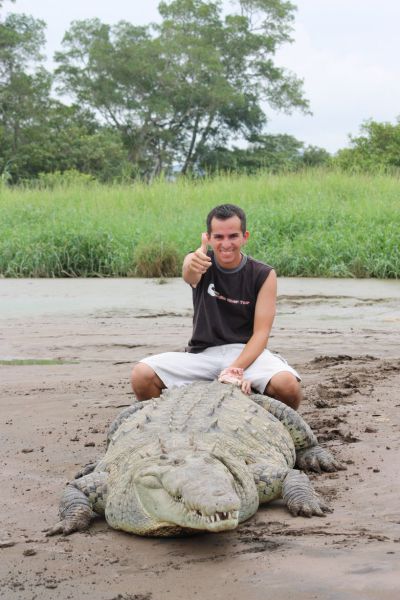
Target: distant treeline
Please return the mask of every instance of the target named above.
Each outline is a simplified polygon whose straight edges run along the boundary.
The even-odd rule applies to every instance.
[[[266,108],[309,111],[300,80],[274,63],[274,56],[279,45],[290,42],[295,6],[284,0],[239,0],[231,3],[231,13],[224,13],[220,1],[192,0],[173,0],[159,4],[160,23],[138,26],[122,21],[112,27],[95,19],[73,22],[63,37],[62,48],[55,56],[56,67],[53,73],[43,68],[46,23],[30,16],[17,14],[3,15],[5,2],[0,0],[0,175],[2,184],[46,185],[57,179],[78,173],[101,182],[128,182],[135,179],[153,180],[161,175],[171,178],[179,174],[198,176],[220,172],[255,173],[261,169],[276,173],[301,170],[305,167],[333,166],[354,171],[385,171],[400,168],[400,124],[364,122],[360,136],[351,140],[351,146],[332,156],[323,148],[309,146],[289,135],[266,134]]]

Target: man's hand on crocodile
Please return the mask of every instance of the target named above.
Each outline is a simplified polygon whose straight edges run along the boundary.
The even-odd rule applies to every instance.
[[[208,270],[211,265],[211,258],[207,254],[207,250],[208,238],[207,233],[202,233],[201,240],[201,245],[192,255],[189,265],[189,269],[194,272],[203,274]]]
[[[251,393],[251,382],[247,380],[243,379],[243,375],[244,371],[242,368],[234,367],[229,367],[220,372],[218,377],[218,381],[222,383],[228,383],[233,384],[241,388],[242,392],[248,395]]]

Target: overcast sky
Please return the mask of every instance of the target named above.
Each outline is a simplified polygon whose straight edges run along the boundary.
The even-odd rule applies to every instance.
[[[290,115],[268,112],[270,133],[288,133],[307,143],[323,147],[332,152],[348,144],[348,134],[357,135],[361,122],[367,119],[395,122],[396,117],[400,115],[400,37],[399,33],[400,13],[400,0],[292,0],[298,8],[293,35],[294,43],[280,49],[276,57],[277,64],[284,66],[303,79],[305,94],[311,104],[312,116],[304,116],[297,111]],[[93,17],[97,17],[103,22],[114,23],[120,20],[127,20],[136,24],[145,24],[158,19],[157,0],[68,0],[64,3],[53,0],[16,0],[15,4],[6,2],[3,8],[6,12],[23,12],[44,20],[47,25],[47,53],[50,58],[60,46],[62,38],[71,21]]]

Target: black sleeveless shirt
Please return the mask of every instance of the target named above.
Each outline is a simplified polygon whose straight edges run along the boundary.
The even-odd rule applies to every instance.
[[[207,347],[233,343],[247,343],[253,332],[255,308],[258,293],[273,267],[256,260],[248,256],[243,256],[241,264],[235,269],[223,269],[216,263],[212,250],[206,253],[212,258],[212,265],[202,277],[197,286],[192,290],[194,310],[193,325],[193,334],[186,351],[196,353],[203,351]]]

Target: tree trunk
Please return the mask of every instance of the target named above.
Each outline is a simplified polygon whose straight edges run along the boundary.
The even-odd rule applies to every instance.
[[[181,172],[182,175],[185,175],[191,163],[191,158],[195,145],[198,132],[198,127],[200,120],[200,115],[201,114],[197,113],[193,130],[192,135],[192,136],[189,148],[184,165],[183,166]]]
[[[199,154],[200,149],[204,146],[205,143],[210,132],[213,121],[215,116],[215,112],[212,112],[209,116],[209,118],[206,126],[203,131],[202,135],[199,142],[198,143],[194,152],[191,157],[191,160],[188,166],[192,169]]]

